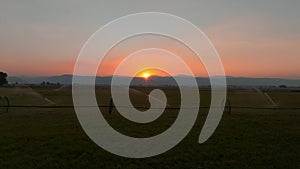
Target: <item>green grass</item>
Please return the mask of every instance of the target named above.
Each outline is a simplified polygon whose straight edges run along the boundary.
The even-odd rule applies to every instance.
[[[244,168],[262,168],[283,168],[296,169],[300,168],[299,158],[300,154],[300,114],[299,110],[257,110],[233,109],[231,116],[225,113],[218,128],[211,138],[203,144],[198,144],[198,138],[207,114],[207,110],[201,109],[197,121],[190,133],[179,145],[167,152],[158,156],[144,159],[132,159],[120,157],[107,152],[91,141],[81,128],[73,109],[48,109],[26,108],[11,108],[8,113],[0,113],[0,168],[80,168],[145,169],[161,169],[166,168],[179,169]],[[168,109],[160,118],[150,124],[136,124],[125,119],[115,110],[112,115],[104,114],[105,118],[116,130],[128,135],[138,137],[148,137],[162,132],[168,128],[176,118],[178,112]],[[30,93],[23,88],[16,93],[14,88],[0,88],[0,95],[9,95],[13,104],[24,104],[28,105],[49,104],[44,102],[45,97],[59,105],[72,105],[71,89],[67,88],[57,90],[50,88],[33,87],[33,91],[39,93],[42,97]],[[233,105],[263,105],[268,104],[262,95],[252,90],[242,91],[229,91],[229,96]],[[267,92],[279,106],[299,106],[299,102],[291,101],[299,98],[299,93],[288,93],[272,91]],[[173,106],[178,106],[180,93],[173,89],[164,89],[169,97],[169,103]],[[107,104],[111,93],[105,88],[97,88],[98,99],[104,102],[99,104]],[[132,100],[134,105],[148,105],[146,97],[133,95]],[[209,105],[210,92],[206,90],[201,90],[201,105]],[[146,89],[136,89],[148,93]],[[103,107],[102,112],[108,111]]]

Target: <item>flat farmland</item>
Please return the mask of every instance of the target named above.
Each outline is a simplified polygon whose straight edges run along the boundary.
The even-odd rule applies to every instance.
[[[300,110],[294,108],[300,108],[300,92],[285,90],[249,88],[228,89],[228,97],[233,110],[228,114],[228,107],[224,112],[223,117],[216,131],[208,141],[202,144],[198,144],[198,138],[208,112],[206,107],[210,105],[210,89],[200,88],[200,110],[195,124],[186,138],[174,148],[158,156],[142,159],[131,159],[117,156],[110,153],[97,146],[84,132],[80,125],[73,107],[71,87],[17,86],[19,87],[0,88],[0,96],[8,96],[11,105],[21,105],[25,107],[10,107],[7,113],[4,108],[0,107],[0,168],[88,168],[137,169],[141,168],[152,169],[161,169],[165,168],[180,169],[233,168],[300,168],[299,158],[300,154]],[[109,115],[107,107],[100,107],[101,112],[110,125],[116,130],[126,135],[140,138],[153,136],[161,133],[168,129],[176,119],[179,111],[175,109],[168,109],[155,121],[145,124],[131,122],[125,118],[115,109]],[[139,107],[149,107],[148,95],[152,88],[130,88],[130,98],[133,105]],[[180,107],[180,91],[176,88],[162,88],[168,98],[167,107]],[[99,105],[108,106],[111,94],[109,87],[96,87],[95,91]],[[278,109],[280,108],[292,108],[290,109]],[[42,107],[33,107],[38,105]]]

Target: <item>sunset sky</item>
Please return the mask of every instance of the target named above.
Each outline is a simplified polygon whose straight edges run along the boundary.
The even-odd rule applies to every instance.
[[[273,77],[300,79],[300,0],[254,0],[250,1],[228,0],[204,1],[197,0],[191,1],[174,0],[170,1],[153,0],[149,1],[90,1],[68,0],[36,1],[32,0],[24,1],[12,1],[0,1],[0,70],[15,76],[38,76],[51,75],[72,74],[75,61],[86,40],[100,27],[116,18],[133,13],[150,11],[170,13],[189,20],[203,30],[213,43],[219,53],[224,65],[226,76]],[[115,66],[121,61],[126,52],[126,47],[121,48],[111,52],[111,56],[100,66],[99,75],[111,75]],[[196,76],[205,76],[206,73],[200,63],[189,60],[190,54],[170,40],[165,39],[160,45],[182,53]],[[136,44],[129,41],[128,44],[132,46]]]

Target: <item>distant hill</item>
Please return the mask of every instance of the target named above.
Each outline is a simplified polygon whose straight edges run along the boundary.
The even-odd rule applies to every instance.
[[[292,87],[300,87],[300,80],[283,79],[277,78],[257,78],[237,77],[227,77],[227,84],[230,86],[275,86],[284,85]],[[34,84],[40,84],[44,81],[46,82],[66,84],[67,85],[72,84],[72,75],[62,75],[60,76],[53,76],[31,77],[8,77],[8,81],[12,84],[17,82],[23,84],[21,83]],[[147,85],[156,86],[175,86],[176,84],[175,80],[171,77],[152,76],[147,82]],[[112,77],[110,76],[97,76],[96,79],[96,85],[110,85]],[[197,77],[197,82],[199,86],[206,86],[210,85],[209,78],[205,77]],[[145,85],[145,81],[141,78],[134,78],[131,85]],[[121,86],[123,81],[131,77],[127,77],[119,76],[120,82]],[[179,78],[187,78],[187,76],[176,76]]]

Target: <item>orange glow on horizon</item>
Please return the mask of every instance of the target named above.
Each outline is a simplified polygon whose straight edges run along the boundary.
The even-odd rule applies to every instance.
[[[159,69],[153,68],[147,68],[149,69],[145,69],[139,72],[134,76],[136,77],[140,77],[146,79],[144,80],[148,80],[150,77],[155,76],[171,76],[168,73]]]

